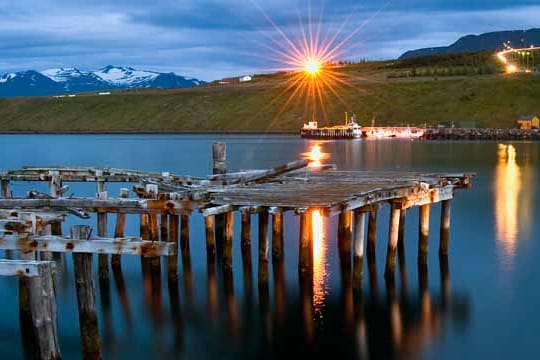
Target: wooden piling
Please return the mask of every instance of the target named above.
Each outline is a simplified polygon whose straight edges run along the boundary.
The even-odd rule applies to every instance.
[[[3,198],[7,198],[11,197],[10,188],[10,181],[8,180],[1,180],[1,193]]]
[[[447,256],[449,249],[450,232],[451,214],[451,200],[446,200],[441,202],[441,211],[440,234],[440,239],[439,256]]]
[[[176,244],[178,243],[179,215],[174,215],[170,214],[168,218],[169,224],[168,241],[171,243]],[[178,254],[170,256],[167,257],[167,271],[169,279],[173,279],[177,277],[178,271]]]
[[[227,170],[226,161],[226,143],[217,142],[213,144],[212,148],[213,170],[213,174],[225,174]]]
[[[224,242],[223,245],[223,265],[224,269],[228,271],[232,269],[233,259],[233,233],[234,217],[234,213],[231,211],[224,214],[224,227],[223,232],[224,230],[223,237]]]
[[[390,280],[394,278],[395,269],[396,261],[396,254],[398,239],[399,227],[400,213],[400,209],[393,204],[391,208],[389,229],[388,236],[388,242],[386,263],[385,274],[386,279]]]
[[[312,251],[311,234],[312,231],[311,226],[311,218],[312,214],[311,211],[306,211],[300,215],[299,247],[299,271],[300,275],[304,274],[309,272],[311,265],[311,256]]]
[[[241,245],[242,253],[246,252],[249,253],[251,248],[251,213],[248,211],[243,211],[241,214]]]
[[[57,309],[53,284],[53,269],[54,263],[47,261],[41,262],[18,260],[0,260],[0,275],[7,276],[17,275],[21,276],[20,280],[25,282],[25,291],[19,294],[20,297],[25,296],[28,318],[21,317],[21,330],[23,337],[23,342],[32,348],[23,350],[30,358],[43,359],[60,359],[61,357],[58,340],[56,318],[57,320]]]
[[[405,234],[406,214],[407,210],[405,209],[401,209],[400,213],[400,217],[398,235],[398,254],[399,258],[404,257],[405,251],[404,243],[405,239]]]
[[[107,212],[97,212],[97,235],[100,237],[107,237]],[[98,273],[100,278],[108,278],[109,274],[108,265],[108,255],[104,254],[98,254]],[[104,191],[105,186],[103,181],[98,181],[98,200],[107,200],[107,192]]]
[[[116,216],[116,221],[114,235],[115,238],[120,238],[124,237],[125,222],[126,218],[126,214],[122,213],[118,213]],[[111,258],[111,267],[116,268],[121,268],[121,255],[114,254]],[[128,198],[129,194],[129,190],[126,188],[122,188],[120,191],[120,198]]]
[[[258,276],[259,286],[268,284],[268,258],[269,252],[268,229],[268,225],[269,215],[267,209],[263,209],[259,214],[258,229]]]
[[[214,215],[204,217],[205,223],[206,245],[207,263],[215,263],[216,249],[215,239],[214,226],[214,219],[215,219]]]
[[[344,211],[339,214],[338,225],[338,242],[339,252],[341,259],[347,261],[350,265],[350,258],[352,246],[352,211]]]
[[[430,209],[430,204],[426,205],[420,206],[419,211],[419,232],[418,255],[418,263],[423,264],[427,264],[428,248],[429,229]]]
[[[284,260],[283,247],[283,213],[282,209],[277,209],[273,211],[272,220],[272,261],[274,265]]]
[[[100,340],[99,336],[94,284],[92,274],[92,254],[73,253],[74,267],[74,272],[77,295],[79,317],[83,358],[92,359],[98,359],[102,358]],[[91,226],[78,225],[71,228],[71,238],[77,240],[89,240],[91,233]]]
[[[367,254],[375,254],[376,247],[377,233],[377,224],[378,206],[374,205],[369,213],[368,224],[367,247]]]
[[[358,210],[354,212],[354,244],[353,267],[353,288],[356,290],[361,290],[362,286],[363,265],[364,251],[365,223],[366,212]]]

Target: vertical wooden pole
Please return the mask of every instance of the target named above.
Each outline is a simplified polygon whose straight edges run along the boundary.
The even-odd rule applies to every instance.
[[[451,200],[446,200],[441,202],[441,213],[440,236],[440,241],[439,256],[447,256],[449,249],[450,232],[451,214]]]
[[[11,197],[10,186],[10,181],[8,180],[1,180],[1,194],[3,198],[9,198]],[[13,256],[12,250],[5,250],[5,255],[6,259],[11,259]]]
[[[367,247],[367,251],[368,255],[371,254],[375,254],[377,235],[377,224],[378,206],[373,204],[373,209],[369,212],[368,225]]]
[[[357,209],[354,213],[354,247],[353,270],[353,288],[356,290],[361,290],[362,286],[363,265],[364,251],[365,223],[365,218],[366,213]]]
[[[227,170],[226,161],[226,143],[217,142],[213,144],[212,148],[213,170],[213,174],[225,174]]]
[[[428,248],[429,227],[430,213],[430,204],[426,205],[420,206],[419,211],[419,232],[418,255],[418,264],[427,264]]]
[[[284,260],[283,247],[283,213],[282,209],[277,209],[273,212],[272,219],[272,261],[274,265]]]
[[[268,284],[268,258],[269,252],[268,229],[268,225],[269,215],[267,209],[263,208],[259,214],[258,229],[258,274],[259,286]]]
[[[169,214],[164,213],[160,215],[160,240],[163,242],[167,242],[170,240],[168,239],[169,233],[168,223],[168,218]]]
[[[404,243],[406,218],[406,214],[407,210],[403,208],[400,212],[400,218],[398,234],[398,256],[401,258],[405,256],[405,251]]]
[[[98,330],[98,326],[94,284],[92,274],[92,254],[73,253],[74,267],[74,272],[77,295],[79,317],[83,357],[89,359],[98,359],[102,358],[100,340]],[[71,238],[77,240],[86,240],[90,239],[91,231],[91,226],[78,225],[71,228]]]
[[[107,237],[107,212],[98,212],[97,217],[97,235],[100,237]],[[104,254],[98,254],[98,273],[100,278],[108,278],[109,274],[108,265],[108,255]],[[101,180],[97,182],[98,190],[98,196],[97,196],[99,200],[107,200],[107,192],[105,192],[105,182]]]
[[[386,261],[385,276],[387,280],[393,279],[395,270],[396,260],[396,254],[398,238],[399,227],[400,213],[400,209],[393,204],[391,208],[389,229],[388,238],[387,257]]]
[[[116,238],[120,238],[124,237],[124,230],[125,226],[126,214],[122,213],[117,213],[116,220],[114,236]],[[116,254],[111,256],[111,267],[116,268],[121,268],[121,256]],[[120,188],[120,198],[128,198],[129,194],[129,190],[126,188]]]
[[[212,170],[213,174],[225,174],[227,170],[226,159],[226,143],[217,142],[212,144]],[[220,262],[223,257],[223,252],[225,224],[225,214],[219,214],[215,216],[215,232],[216,252],[217,258]]]
[[[214,226],[214,221],[215,217],[211,215],[204,218],[205,222],[206,245],[207,263],[215,263],[216,249],[215,239]]]
[[[243,256],[251,256],[251,213],[248,211],[241,211],[241,247]]]
[[[232,269],[233,255],[233,233],[234,217],[234,213],[231,211],[223,214],[224,218],[223,239],[224,240],[223,247],[224,252],[223,255],[223,265],[224,269],[228,271]]]
[[[339,252],[342,260],[348,260],[350,265],[350,258],[352,246],[352,211],[345,211],[339,214],[338,227],[338,240]]]
[[[299,248],[299,273],[302,274],[309,272],[311,264],[311,256],[312,251],[311,242],[310,243],[312,229],[311,226],[311,211],[308,210],[300,215]]]
[[[40,276],[31,278],[25,278],[28,290],[29,306],[33,324],[37,347],[39,351],[38,359],[60,359],[61,357],[58,340],[56,319],[57,315],[57,311],[53,283],[53,269],[52,271],[53,262],[40,265]]]
[[[179,215],[170,214],[168,218],[169,224],[168,242],[175,244],[178,244]],[[167,257],[167,269],[169,279],[174,279],[177,277],[178,269],[178,253]]]

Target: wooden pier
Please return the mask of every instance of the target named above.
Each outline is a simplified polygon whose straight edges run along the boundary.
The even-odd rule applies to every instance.
[[[418,264],[422,265],[427,261],[430,209],[432,204],[441,202],[441,239],[439,254],[446,257],[449,251],[450,204],[456,190],[470,187],[472,174],[437,174],[339,171],[332,165],[310,166],[309,160],[300,160],[265,170],[227,172],[225,144],[218,143],[212,148],[213,174],[204,178],[118,169],[29,167],[1,172],[0,225],[0,247],[10,258],[18,251],[25,264],[9,259],[0,261],[0,275],[36,276],[40,279],[47,278],[51,266],[49,262],[35,262],[39,253],[43,261],[49,259],[51,254],[73,253],[83,353],[90,358],[101,357],[92,276],[92,254],[98,254],[98,277],[108,279],[109,260],[113,269],[121,267],[121,255],[140,255],[144,279],[153,280],[145,275],[160,271],[160,257],[166,257],[167,277],[176,279],[178,271],[178,255],[182,255],[182,267],[190,269],[190,216],[197,211],[204,217],[205,243],[208,264],[219,263],[232,282],[233,253],[232,248],[235,240],[241,243],[243,266],[251,268],[251,216],[258,216],[258,283],[260,292],[268,291],[269,261],[274,264],[274,276],[280,277],[284,255],[284,236],[283,218],[287,211],[301,218],[298,233],[298,270],[300,278],[311,278],[313,270],[313,237],[311,223],[314,210],[325,217],[339,216],[338,240],[341,265],[353,270],[350,281],[354,289],[361,289],[364,253],[373,254],[377,245],[377,214],[383,204],[389,204],[390,211],[385,276],[390,282],[394,277],[397,254],[403,241],[404,221],[411,208],[419,208]],[[55,321],[54,293],[43,306],[50,310],[51,325],[43,332],[39,321],[33,320],[40,358],[60,358],[59,342],[44,338],[53,332],[52,339],[57,339]],[[88,219],[92,213],[97,214],[96,237],[90,227],[81,225],[70,228],[70,236],[62,235],[62,223],[69,216]],[[14,182],[48,182],[49,193],[31,191],[23,195],[11,193],[10,185]],[[70,182],[96,183],[96,198],[67,196]],[[140,233],[133,237],[123,233],[127,215],[140,217]],[[118,196],[108,193],[105,185],[111,182],[132,183],[133,189],[123,188]],[[236,237],[233,232],[234,211],[241,213],[241,235]],[[106,230],[111,213],[116,217],[114,235],[110,237]],[[35,291],[29,291],[30,304],[37,302]],[[27,263],[29,272],[17,270]],[[33,309],[28,316],[35,318],[37,313]],[[47,290],[49,279],[41,280]],[[33,286],[23,283],[21,290]],[[190,279],[185,277],[188,287]]]

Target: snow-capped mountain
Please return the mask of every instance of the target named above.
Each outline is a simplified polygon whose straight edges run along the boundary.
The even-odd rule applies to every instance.
[[[0,97],[57,95],[62,94],[133,88],[176,88],[198,86],[204,82],[195,79],[189,78],[173,73],[165,73],[137,70],[133,68],[108,65],[96,71],[84,71],[74,68],[64,68],[50,69],[39,72],[31,70],[0,75]]]

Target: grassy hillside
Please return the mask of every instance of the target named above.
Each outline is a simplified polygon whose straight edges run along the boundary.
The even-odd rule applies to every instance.
[[[81,95],[71,98],[17,98],[0,100],[0,131],[249,131],[297,131],[303,122],[312,117],[311,104],[306,107],[305,98],[296,95],[288,104],[287,99],[295,90],[286,88],[292,74],[282,74],[258,76],[253,83],[224,86],[210,85],[198,88],[174,90],[144,90],[116,92],[109,96]],[[349,65],[333,69],[345,83],[334,86],[337,95],[328,90],[325,93],[325,116],[319,105],[318,118],[324,124],[342,122],[344,111],[354,111],[362,123],[367,124],[375,113],[379,124],[433,124],[452,121],[476,121],[479,126],[492,127],[513,127],[518,116],[540,112],[540,77],[533,75],[501,75],[491,56],[474,54],[469,57],[441,57],[389,62],[378,62]],[[428,69],[438,69],[447,76],[440,76]],[[455,70],[464,68],[484,70],[471,71]],[[406,75],[395,76],[398,71]]]

